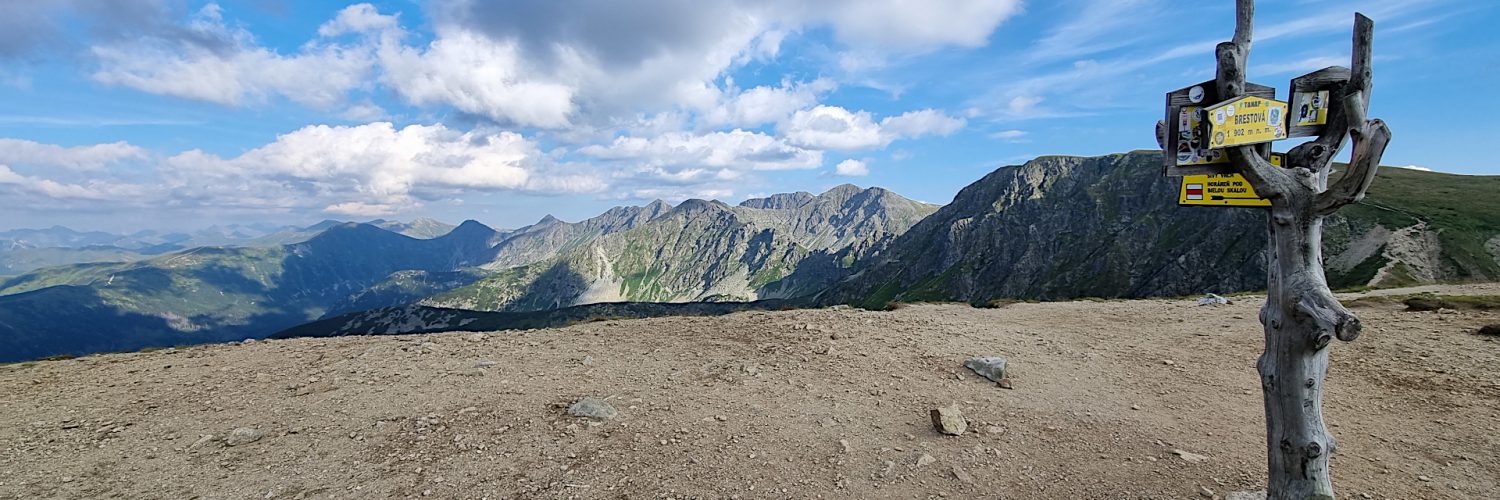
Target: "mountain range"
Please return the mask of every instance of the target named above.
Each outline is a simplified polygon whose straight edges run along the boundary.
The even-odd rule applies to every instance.
[[[208,246],[121,262],[55,266],[0,281],[0,361],[269,336],[283,329],[298,335],[417,332],[463,328],[455,317],[491,328],[581,320],[592,314],[626,316],[672,312],[654,303],[700,303],[689,310],[704,314],[743,309],[743,302],[760,301],[767,307],[849,304],[878,308],[898,301],[962,301],[980,305],[1000,300],[1155,296],[1254,290],[1265,286],[1265,214],[1260,209],[1177,206],[1178,179],[1161,177],[1159,152],[1137,152],[1092,158],[1049,156],[997,170],[960,191],[951,203],[940,207],[910,200],[883,189],[841,185],[821,194],[787,193],[730,204],[703,199],[620,207],[577,223],[549,217],[515,231],[497,231],[471,220],[431,238],[450,226],[332,223],[256,236],[283,235],[260,246]],[[1329,279],[1337,287],[1398,286],[1431,281],[1500,280],[1500,177],[1461,176],[1401,169],[1383,169],[1368,199],[1327,220],[1325,246]]]
[[[305,227],[262,224],[242,224],[217,225],[195,231],[164,233],[148,229],[124,235],[100,231],[78,231],[61,226],[39,229],[17,229],[0,232],[0,276],[16,275],[47,267],[81,263],[133,261],[191,248],[211,246],[235,246],[244,247],[271,246],[304,241],[343,221],[327,220]],[[448,233],[454,226],[431,219],[421,218],[409,222],[391,221],[378,219],[366,223],[415,238],[428,239]]]

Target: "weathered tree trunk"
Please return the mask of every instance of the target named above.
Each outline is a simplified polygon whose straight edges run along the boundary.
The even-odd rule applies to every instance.
[[[1336,446],[1323,421],[1322,410],[1323,384],[1328,366],[1328,346],[1334,338],[1352,342],[1362,329],[1359,320],[1338,302],[1327,286],[1321,253],[1322,219],[1342,206],[1362,199],[1372,181],[1391,132],[1381,120],[1365,120],[1371,78],[1370,63],[1373,22],[1361,15],[1356,15],[1353,58],[1349,80],[1338,93],[1342,106],[1332,105],[1325,134],[1293,149],[1287,156],[1288,168],[1274,168],[1255,146],[1233,147],[1228,152],[1234,166],[1262,196],[1270,199],[1268,296],[1259,316],[1264,326],[1265,350],[1257,364],[1263,389],[1266,414],[1268,455],[1268,499],[1332,499],[1334,494],[1327,463]],[[1237,22],[1234,40],[1217,46],[1218,67],[1217,86],[1222,100],[1244,95],[1245,65],[1250,50],[1254,7],[1254,0],[1237,0]],[[1333,159],[1350,136],[1354,143],[1350,166],[1332,187],[1327,186]]]

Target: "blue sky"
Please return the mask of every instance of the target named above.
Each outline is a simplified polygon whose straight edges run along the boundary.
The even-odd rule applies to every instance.
[[[326,218],[357,220],[427,216],[454,222],[472,218],[499,227],[519,227],[549,214],[576,221],[615,205],[695,197],[737,202],[751,196],[799,190],[818,192],[843,182],[886,187],[913,199],[941,203],[992,169],[1045,154],[1097,155],[1152,147],[1165,92],[1212,78],[1212,45],[1231,36],[1232,1],[1108,0],[829,0],[824,2],[711,0],[378,1],[369,3],[275,0],[176,1],[19,0],[0,22],[0,229],[61,224],[87,230],[184,229],[235,222],[309,223]],[[1285,89],[1290,78],[1328,65],[1347,65],[1353,11],[1376,19],[1374,116],[1386,119],[1395,133],[1384,162],[1465,174],[1500,175],[1500,165],[1472,148],[1499,134],[1500,101],[1485,91],[1500,74],[1500,37],[1491,36],[1500,4],[1451,0],[1262,0],[1249,80]]]

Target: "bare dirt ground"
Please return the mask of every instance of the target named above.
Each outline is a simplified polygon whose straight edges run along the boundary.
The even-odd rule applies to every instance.
[[[1253,365],[1261,344],[1256,297],[1239,297],[1232,306],[1201,306],[1188,299],[1018,304],[988,311],[960,305],[918,305],[890,312],[835,310],[742,313],[721,317],[610,321],[528,332],[289,340],[199,347],[0,366],[0,498],[628,498],[665,497],[750,498],[1193,498],[1261,488],[1265,477],[1262,404]],[[1336,487],[1344,498],[1495,498],[1500,489],[1500,341],[1472,333],[1483,324],[1500,323],[1500,312],[1403,312],[1398,306],[1360,307],[1367,333],[1353,344],[1335,343],[1325,409],[1340,448],[1332,460]],[[1015,389],[1004,390],[959,366],[974,355],[1001,355],[1010,359]],[[566,415],[565,406],[584,396],[607,397],[621,415],[599,423]],[[927,411],[956,402],[971,424],[957,437],[935,433]],[[265,434],[255,442],[228,447],[225,438],[242,426]],[[1444,293],[1500,293],[1500,285],[1436,286]],[[1174,449],[1206,457],[1188,461]]]

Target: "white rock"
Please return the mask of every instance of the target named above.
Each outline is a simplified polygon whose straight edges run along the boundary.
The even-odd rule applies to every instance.
[[[978,374],[998,383],[1003,379],[1007,378],[1007,360],[999,356],[987,356],[970,358],[964,362],[964,366]]]
[[[606,401],[602,399],[591,397],[586,397],[576,402],[567,409],[568,414],[579,417],[583,417],[603,419],[611,419],[618,416],[618,411]]]
[[[233,430],[225,439],[225,444],[229,446],[238,446],[253,443],[263,438],[265,433],[256,429],[247,427],[242,427]]]

